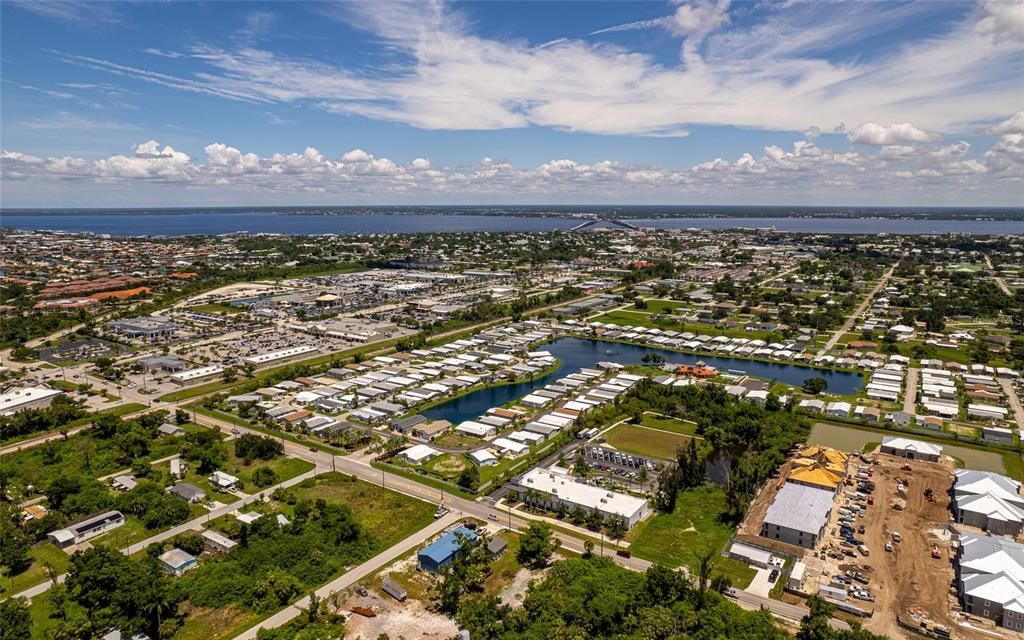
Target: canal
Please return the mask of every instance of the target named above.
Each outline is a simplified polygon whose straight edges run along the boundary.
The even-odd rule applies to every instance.
[[[598,362],[609,361],[625,365],[642,363],[645,355],[652,353],[664,356],[669,363],[694,364],[700,360],[722,372],[741,371],[760,379],[777,381],[798,387],[808,378],[821,377],[827,381],[829,392],[843,395],[854,394],[862,387],[862,376],[858,373],[834,371],[786,363],[774,363],[701,354],[687,354],[653,347],[570,337],[562,337],[540,348],[550,352],[560,360],[560,366],[548,375],[531,381],[481,389],[426,410],[422,414],[431,419],[443,419],[455,424],[478,417],[492,407],[501,406],[582,368],[595,367]]]

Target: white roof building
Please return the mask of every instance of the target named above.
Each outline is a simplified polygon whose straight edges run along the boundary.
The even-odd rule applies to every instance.
[[[15,388],[8,392],[0,395],[0,415],[9,415],[24,409],[46,407],[52,402],[54,398],[62,394],[60,390],[37,387],[27,387],[25,388]]]
[[[1024,545],[996,536],[980,536],[961,531],[958,558],[958,591],[967,612],[993,619],[1007,627],[1018,629],[1024,628]]]
[[[937,461],[942,452],[942,446],[935,444],[901,437],[889,436],[883,436],[881,447],[881,452],[902,457],[921,460]]]
[[[424,444],[417,444],[401,452],[401,456],[411,464],[420,464],[429,460],[438,455],[440,452]]]
[[[524,489],[532,489],[548,496],[549,500],[560,502],[570,507],[577,506],[589,510],[595,509],[606,517],[617,517],[623,519],[627,526],[631,527],[648,515],[651,511],[647,500],[629,495],[578,482],[568,474],[550,469],[534,468],[522,476],[520,486]]]

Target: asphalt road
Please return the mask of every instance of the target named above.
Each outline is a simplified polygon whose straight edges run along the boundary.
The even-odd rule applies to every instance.
[[[285,440],[284,444],[286,453],[312,462],[326,469],[332,468],[332,457],[334,467],[337,471],[349,474],[370,482],[381,483],[387,487],[413,497],[436,503],[441,497],[439,491],[413,481],[374,468],[364,459],[354,459],[311,450],[307,447]],[[513,529],[521,530],[528,526],[530,518],[519,514],[513,514],[510,522],[507,512],[501,511],[484,501],[472,501],[445,493],[444,500],[445,506],[451,511],[447,517],[457,517],[471,516],[485,520],[494,512],[498,515],[497,524],[506,528],[510,523]],[[797,622],[809,611],[805,608],[740,591],[737,601],[746,608],[766,608],[776,616]],[[640,558],[618,556],[612,547],[602,549],[598,547],[592,551],[610,558],[625,568],[639,572],[645,572],[653,563]],[[579,553],[584,552],[584,541],[556,530],[555,535],[566,549]],[[361,577],[372,573],[386,561],[379,560],[384,553],[349,571]],[[235,428],[254,433],[259,433],[217,419],[196,415],[200,423],[230,431]],[[288,608],[261,624],[274,620],[281,624],[297,615],[300,609],[286,613]],[[331,586],[335,591],[355,582],[345,582],[342,577],[324,588],[328,594]],[[849,628],[844,621],[834,619],[829,623],[836,628]],[[415,535],[399,544],[405,546]],[[393,557],[398,557],[404,551],[400,551]],[[252,638],[256,637],[247,635],[239,637]]]
[[[916,402],[917,386],[920,376],[920,372],[919,368],[912,367],[908,367],[906,376],[907,375],[904,392],[903,411],[913,416],[916,414]]]
[[[854,312],[850,314],[844,323],[829,339],[826,344],[818,353],[818,355],[827,355],[844,334],[848,333],[870,304],[876,295],[885,287],[899,263],[896,263],[882,277],[874,288],[865,297],[861,303]]]

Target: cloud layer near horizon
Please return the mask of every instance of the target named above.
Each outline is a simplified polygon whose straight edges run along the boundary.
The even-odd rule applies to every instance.
[[[926,192],[937,189],[970,192],[994,187],[1005,181],[1020,182],[1024,176],[1024,112],[1019,112],[991,128],[1000,135],[995,144],[972,159],[967,141],[944,143],[940,137],[910,125],[865,123],[847,134],[854,146],[844,150],[824,148],[809,139],[797,141],[790,150],[768,145],[757,154],[745,153],[735,159],[713,158],[683,170],[608,161],[585,163],[558,158],[531,168],[517,168],[506,162],[486,157],[470,167],[436,167],[423,156],[402,164],[355,148],[332,159],[312,146],[299,153],[276,153],[263,157],[218,142],[205,146],[205,162],[153,140],[137,145],[131,154],[120,154],[92,161],[68,156],[45,158],[12,151],[0,153],[0,171],[4,180],[34,184],[56,180],[106,185],[117,184],[179,185],[192,189],[242,192],[315,193],[382,198],[414,192],[438,201],[468,194],[516,196],[543,194],[572,195],[590,200],[640,193],[671,196],[755,192],[839,193],[869,189]]]

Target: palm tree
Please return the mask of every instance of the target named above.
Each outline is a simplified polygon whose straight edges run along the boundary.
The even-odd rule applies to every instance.
[[[697,570],[697,586],[699,594],[699,599],[700,607],[704,607],[704,599],[705,593],[710,583],[710,579],[715,563],[715,553],[713,549],[709,549],[702,553],[698,554],[696,558]]]

